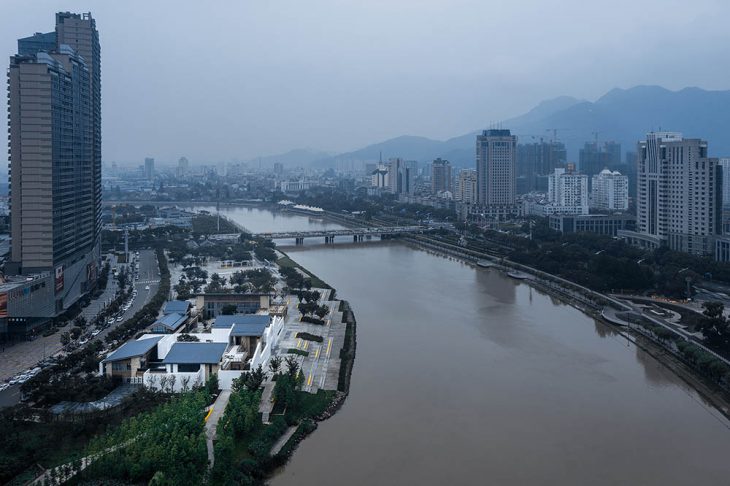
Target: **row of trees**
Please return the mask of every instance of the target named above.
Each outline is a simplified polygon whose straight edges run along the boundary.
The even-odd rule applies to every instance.
[[[323,319],[329,312],[329,307],[325,305],[320,305],[319,302],[321,295],[318,291],[300,290],[296,292],[299,300],[298,308],[303,320],[315,323],[321,324]],[[314,319],[315,314],[319,320]]]
[[[81,479],[89,481],[114,479],[131,483],[170,484],[203,484],[208,463],[204,426],[205,410],[211,399],[208,389],[204,387],[174,397],[170,402],[159,406],[150,412],[140,414],[125,421],[118,427],[91,441],[86,454],[97,458],[82,472]]]

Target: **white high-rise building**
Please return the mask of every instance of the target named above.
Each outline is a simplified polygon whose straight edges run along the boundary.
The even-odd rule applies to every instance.
[[[651,132],[638,146],[637,189],[637,232],[623,231],[618,234],[633,244],[647,248],[655,248],[667,244],[671,249],[699,255],[712,254],[715,237],[721,232],[721,185],[717,182],[721,172],[717,158],[708,158],[708,143],[700,139],[684,139],[681,133],[665,132]]]
[[[476,145],[476,159],[478,202],[481,206],[510,206],[515,204],[516,162],[516,155],[517,137],[511,134],[510,130],[502,129],[490,129],[477,136]]]
[[[602,210],[619,211],[628,211],[629,199],[628,191],[629,187],[628,177],[620,174],[620,172],[603,169],[600,173],[592,177],[591,207]]]
[[[551,214],[588,214],[589,210],[588,199],[588,178],[586,175],[569,172],[562,168],[556,168],[553,173],[548,176],[548,200],[551,205],[555,207]]]
[[[462,170],[460,172],[455,180],[455,188],[454,199],[466,204],[477,204],[477,171],[473,170]]]

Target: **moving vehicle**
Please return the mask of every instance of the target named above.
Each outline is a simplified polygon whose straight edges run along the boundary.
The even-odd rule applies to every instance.
[[[149,291],[150,290],[150,286],[148,285],[146,285],[145,287],[146,288],[144,289]]]

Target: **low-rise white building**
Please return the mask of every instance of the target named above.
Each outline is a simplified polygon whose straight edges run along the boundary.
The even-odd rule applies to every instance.
[[[179,339],[180,334],[155,335],[146,334],[135,340],[126,343],[106,357],[100,364],[100,373],[119,378],[125,383],[142,384],[148,388],[179,391],[203,384],[214,374],[218,375],[220,389],[230,389],[233,381],[244,373],[259,366],[266,366],[271,356],[271,350],[278,340],[282,331],[284,320],[278,316],[271,317],[266,314],[250,315],[241,314],[230,316],[220,316],[209,332],[187,334],[184,342]]]

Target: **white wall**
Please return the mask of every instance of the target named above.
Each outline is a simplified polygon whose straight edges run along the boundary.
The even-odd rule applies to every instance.
[[[221,390],[231,390],[233,380],[240,377],[244,372],[240,370],[219,370],[218,373],[219,386]]]

